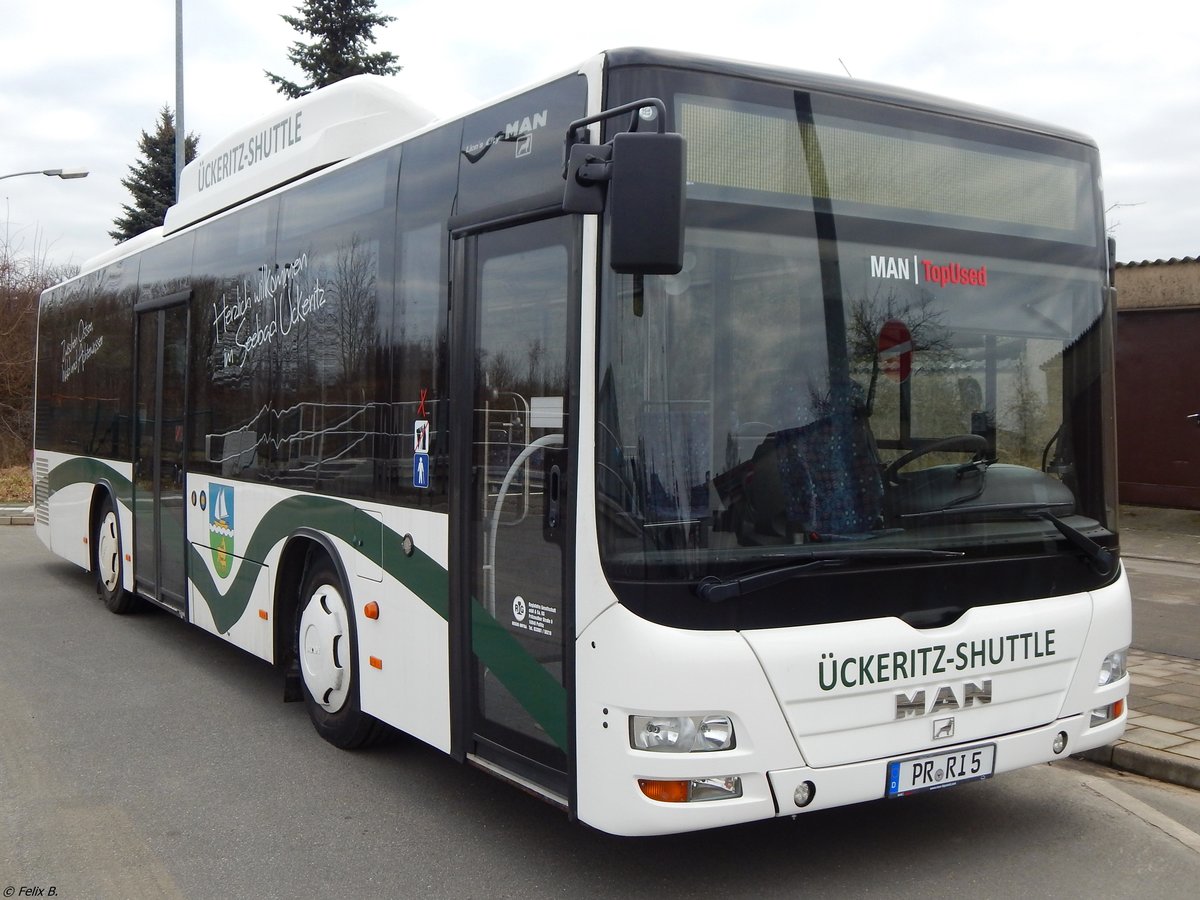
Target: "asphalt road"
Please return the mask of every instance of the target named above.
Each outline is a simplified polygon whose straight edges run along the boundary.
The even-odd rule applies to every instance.
[[[1067,760],[951,790],[719,831],[652,839],[617,839],[568,822],[563,813],[403,737],[367,753],[343,754],[316,737],[300,704],[282,704],[279,680],[270,667],[164,613],[149,611],[124,618],[110,615],[96,598],[87,575],[45,552],[31,528],[0,528],[0,894],[36,888],[67,898],[408,897],[500,898],[888,896],[1194,898],[1200,878],[1200,794]]]
[[[1200,565],[1186,563],[1126,557],[1124,561],[1129,576],[1134,602],[1134,646],[1140,649],[1200,659]]]

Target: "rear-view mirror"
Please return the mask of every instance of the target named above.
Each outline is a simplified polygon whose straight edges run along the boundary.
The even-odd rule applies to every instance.
[[[590,214],[609,210],[609,262],[614,271],[625,274],[676,274],[682,270],[686,165],[686,142],[680,134],[632,130],[616,134],[612,141],[600,146],[578,142],[585,125],[628,112],[635,112],[651,107],[656,114],[646,118],[662,122],[666,111],[662,101],[652,98],[629,104],[570,124],[567,133],[563,211]]]
[[[683,257],[686,143],[680,134],[634,133],[617,134],[613,140],[612,171],[608,200],[610,223],[610,263],[615,272],[638,274],[677,274],[682,268]]]

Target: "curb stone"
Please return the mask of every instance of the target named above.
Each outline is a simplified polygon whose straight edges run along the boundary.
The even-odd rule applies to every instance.
[[[34,511],[32,505],[0,505],[0,526],[9,525],[34,525]]]
[[[1194,789],[1200,791],[1200,761],[1188,762],[1177,755],[1166,751],[1121,742],[1078,754],[1076,758],[1087,760],[1118,770]]]
[[[30,505],[14,504],[0,504],[0,526],[6,526],[6,524],[34,524],[34,508]]]

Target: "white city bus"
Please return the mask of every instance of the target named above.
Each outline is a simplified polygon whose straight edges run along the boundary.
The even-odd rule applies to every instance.
[[[599,830],[636,835],[700,829],[948,787],[1111,743],[1124,729],[1131,602],[1116,539],[1111,291],[1095,144],[1078,134],[924,95],[789,70],[636,49],[608,52],[567,73],[452,120],[432,120],[375,79],[355,78],[288,104],[191,162],[164,227],[120,246],[41,298],[34,470],[38,535],[56,553],[95,573],[100,594],[114,613],[153,603],[273,663],[324,739],[350,749],[393,727],[535,793]]]

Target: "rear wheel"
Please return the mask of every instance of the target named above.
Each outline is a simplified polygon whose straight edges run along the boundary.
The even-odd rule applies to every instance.
[[[107,609],[117,614],[125,614],[133,610],[137,601],[136,595],[124,588],[123,558],[120,525],[116,509],[111,497],[106,496],[100,508],[92,539],[94,558],[93,568],[97,579],[97,589]]]
[[[297,653],[306,706],[317,732],[326,740],[342,749],[355,749],[374,742],[381,734],[384,726],[373,717],[361,711],[359,700],[356,631],[350,599],[331,563],[325,558],[314,564],[302,587],[297,622]]]

